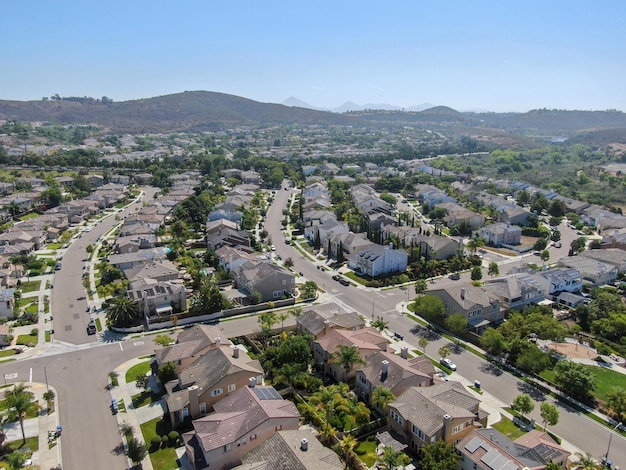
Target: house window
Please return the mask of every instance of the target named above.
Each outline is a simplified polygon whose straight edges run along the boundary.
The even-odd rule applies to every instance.
[[[250,441],[255,440],[256,440],[257,436],[256,434],[251,434],[250,437]]]
[[[283,280],[282,283],[282,285],[286,285],[287,281],[285,280]]]
[[[199,410],[201,415],[205,415],[206,413],[206,404],[207,403],[203,402],[199,404]]]
[[[236,387],[236,385],[235,384],[232,384],[228,385],[228,391],[229,393],[235,391]]]
[[[231,450],[231,444],[227,444],[223,446],[224,450],[224,452],[227,452]]]
[[[427,440],[426,439],[426,436],[423,431],[418,428],[414,425],[412,425],[412,433],[417,436],[417,437],[423,441]]]
[[[391,418],[399,424],[402,425],[403,423],[403,417],[394,410],[391,410],[390,414]]]
[[[452,434],[455,434],[459,432],[463,429],[463,425],[457,425],[459,426],[455,426],[452,430]]]
[[[189,416],[189,412],[188,408],[183,408],[182,411],[182,415],[183,419]]]
[[[213,397],[218,396],[224,393],[222,388],[218,388],[211,391],[211,396]]]
[[[277,431],[283,430],[282,429],[282,425],[280,424],[276,426],[275,429]]]

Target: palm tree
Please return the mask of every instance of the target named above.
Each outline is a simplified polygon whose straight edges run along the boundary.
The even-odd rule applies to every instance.
[[[380,465],[379,468],[383,468],[387,470],[393,470],[398,467],[409,464],[412,460],[406,454],[401,451],[396,451],[393,447],[387,446],[384,450],[383,454],[379,458]]]
[[[348,469],[348,458],[354,451],[358,443],[358,442],[352,435],[348,434],[343,437],[343,438],[338,444],[345,461],[345,468]]]
[[[284,332],[284,321],[289,318],[289,312],[282,312],[284,313],[280,313],[279,316],[281,323],[281,332]]]
[[[302,307],[294,307],[290,309],[287,312],[295,318],[298,319],[302,314]]]
[[[388,327],[388,322],[385,322],[381,316],[378,316],[377,320],[372,321],[370,325],[375,328],[380,332],[381,332]]]
[[[360,352],[358,347],[354,345],[347,346],[345,345],[339,345],[339,350],[334,352],[329,362],[343,366],[345,372],[345,376],[346,380],[350,372],[355,364],[366,364],[366,361],[360,356]]]
[[[16,450],[7,455],[6,457],[10,470],[19,470],[23,468],[28,458],[27,454]]]
[[[476,238],[472,238],[466,243],[466,247],[471,254],[475,255],[478,250],[484,246],[485,246],[486,242],[484,238],[478,237],[474,237]]]
[[[595,470],[599,468],[599,464],[592,455],[587,452],[585,453],[577,452],[576,455],[578,458],[578,460],[571,468],[575,470]]]
[[[388,389],[382,386],[378,386],[372,393],[371,404],[380,410],[384,413],[388,404],[395,399],[395,395]]]
[[[105,308],[107,321],[113,326],[124,327],[136,324],[139,319],[139,310],[134,301],[122,294],[121,296],[113,297]]]
[[[26,440],[24,426],[24,420],[28,412],[33,411],[39,407],[34,400],[32,393],[25,390],[29,387],[25,384],[20,382],[20,384],[16,384],[12,390],[5,392],[6,403],[9,411],[9,416],[19,420],[23,438],[23,444]]]
[[[418,345],[423,349],[424,355],[425,353],[426,347],[428,346],[429,342],[426,337],[423,336],[422,335],[418,341]]]

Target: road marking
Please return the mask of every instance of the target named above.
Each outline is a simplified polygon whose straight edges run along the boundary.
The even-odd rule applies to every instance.
[[[9,380],[16,379],[18,377],[18,373],[12,373],[10,374],[4,374],[4,379],[7,380],[7,379]]]
[[[117,343],[119,344],[121,351],[124,351],[123,347],[122,342]]]
[[[32,377],[33,371],[32,367],[28,370],[30,370],[29,377],[29,382],[32,382]]]
[[[384,297],[386,296],[381,293],[377,291],[375,293],[380,296],[384,298],[386,298]]]
[[[144,342],[142,341],[137,341],[132,344],[135,346],[140,346],[144,344]]]

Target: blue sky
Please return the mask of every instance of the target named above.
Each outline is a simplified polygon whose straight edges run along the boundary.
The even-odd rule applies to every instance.
[[[359,104],[384,103],[405,107],[427,103],[450,106],[458,110],[523,111],[536,108],[588,109],[626,109],[626,4],[623,0],[583,1],[576,0],[470,1],[347,1],[250,0],[204,1],[115,0],[103,1],[3,1],[3,33],[0,75],[0,99],[35,100],[49,95],[107,97],[120,101],[194,90],[224,92],[264,102],[280,103],[292,95],[314,106],[333,108],[349,100]]]

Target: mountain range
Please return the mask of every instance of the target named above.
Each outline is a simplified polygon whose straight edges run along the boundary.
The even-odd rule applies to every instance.
[[[348,101],[337,107],[333,108],[321,108],[313,106],[295,97],[290,97],[281,103],[286,106],[295,107],[324,111],[328,111],[338,113],[342,113],[354,111],[375,110],[400,110],[410,112],[415,112],[425,110],[434,107],[435,105],[428,103],[423,104],[406,108],[402,108],[398,106],[387,104],[376,104],[368,103],[361,105]]]
[[[63,125],[94,124],[102,126],[112,133],[142,133],[220,130],[239,126],[298,125],[335,125],[369,127],[413,125],[430,128],[444,127],[451,132],[461,135],[482,135],[485,129],[510,134],[574,136],[585,132],[585,142],[594,141],[594,132],[611,129],[610,133],[602,133],[602,142],[610,138],[626,142],[626,114],[619,111],[577,111],[541,109],[522,113],[462,113],[446,106],[437,106],[415,111],[393,108],[383,110],[384,105],[347,103],[336,109],[345,109],[346,113],[314,109],[296,98],[290,98],[282,104],[264,103],[233,95],[204,91],[187,91],[174,94],[136,100],[117,102],[87,98],[78,99],[57,97],[53,100],[23,101],[0,100],[0,118],[25,122],[49,122]]]

